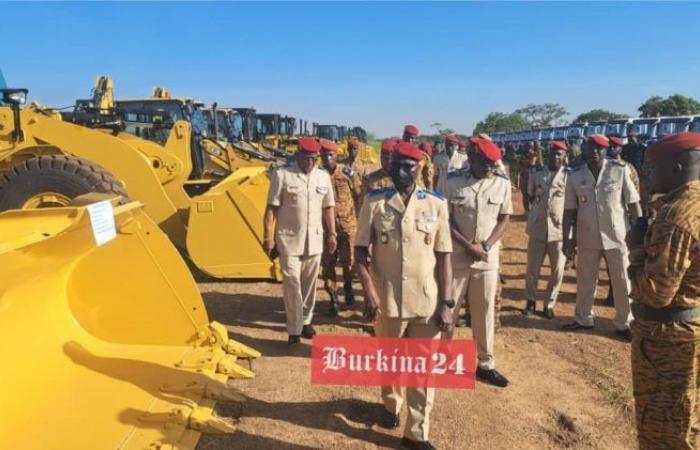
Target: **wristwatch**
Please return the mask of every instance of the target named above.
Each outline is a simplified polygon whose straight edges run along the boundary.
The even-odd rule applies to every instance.
[[[452,307],[453,309],[456,305],[456,304],[455,300],[451,299],[446,299],[441,301],[441,303],[451,309]]]
[[[485,241],[483,242],[482,243],[482,247],[484,251],[488,253],[491,250],[492,246]]]

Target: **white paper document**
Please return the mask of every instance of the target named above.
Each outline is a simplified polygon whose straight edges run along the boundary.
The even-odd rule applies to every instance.
[[[93,234],[98,247],[112,240],[116,237],[116,232],[113,209],[111,201],[103,201],[88,205],[88,210],[91,222]]]

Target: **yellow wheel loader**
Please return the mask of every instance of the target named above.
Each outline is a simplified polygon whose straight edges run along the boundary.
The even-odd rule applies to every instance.
[[[187,114],[192,111],[188,105],[182,108],[174,106],[157,114],[131,112],[127,122],[107,115],[98,119],[91,115],[83,125],[67,122],[54,112],[35,105],[20,109],[27,90],[2,89],[2,101],[10,107],[0,107],[0,210],[53,206],[64,204],[76,196],[90,192],[114,193],[143,203],[146,212],[170,238],[176,246],[185,251],[196,267],[209,276],[222,278],[281,279],[278,263],[270,260],[262,249],[263,231],[263,217],[269,185],[268,165],[241,167],[220,179],[204,176],[204,156]],[[122,131],[125,124],[128,132]]]
[[[1,448],[30,450],[157,449],[194,449],[201,432],[234,432],[235,422],[213,415],[215,401],[244,401],[243,397],[227,380],[255,377],[248,364],[239,363],[259,357],[259,352],[228,338],[227,330],[221,323],[210,323],[196,283],[177,250],[137,202],[118,205],[111,195],[87,194],[66,207],[7,211],[0,214],[0,338],[5,344],[0,347],[0,357],[6,368],[3,373],[2,406],[6,412],[0,432]],[[110,229],[115,234],[104,237]]]

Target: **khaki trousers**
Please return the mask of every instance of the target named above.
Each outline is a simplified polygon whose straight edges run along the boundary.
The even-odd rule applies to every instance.
[[[454,269],[453,294],[458,303],[455,307],[455,312],[459,311],[465,296],[469,306],[471,321],[472,334],[477,346],[478,366],[483,369],[490,370],[495,368],[495,359],[493,354],[494,336],[494,305],[499,282],[499,269],[486,270],[470,269]],[[452,318],[456,324],[459,315],[455,313]]]
[[[429,440],[430,414],[433,407],[435,388],[405,388],[405,394],[408,411],[408,418],[404,432],[404,436],[415,441],[425,441]],[[424,317],[407,319],[396,318],[378,317],[375,326],[375,336],[380,337],[407,337],[436,339],[440,337],[440,330],[431,318]],[[385,408],[392,413],[398,415],[401,410],[404,397],[404,388],[400,386],[383,386],[381,390],[382,398]]]
[[[615,329],[622,330],[627,329],[632,318],[630,306],[630,283],[627,272],[629,264],[627,247],[622,247],[608,250],[579,248],[577,256],[577,287],[575,321],[583,326],[592,326],[594,322],[593,309],[597,287],[599,270],[601,259],[604,255],[608,263],[616,312],[614,323]]]
[[[300,335],[303,325],[311,325],[316,296],[316,283],[320,266],[321,254],[316,255],[298,256],[281,255],[280,259],[283,278],[283,297],[285,306],[287,331],[289,335]]]
[[[538,281],[541,267],[544,261],[545,253],[548,255],[551,271],[545,296],[545,307],[554,308],[556,303],[561,286],[564,274],[564,267],[566,262],[566,258],[563,253],[563,241],[558,241],[548,242],[530,237],[528,244],[527,255],[526,292],[526,299],[530,301],[536,301],[537,297],[536,294]]]

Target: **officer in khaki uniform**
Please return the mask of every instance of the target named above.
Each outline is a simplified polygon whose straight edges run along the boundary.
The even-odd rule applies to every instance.
[[[445,151],[436,155],[434,163],[434,185],[437,192],[445,193],[447,176],[450,172],[461,169],[467,163],[468,159],[467,155],[464,151],[459,151],[461,143],[456,135],[448,135],[445,139]]]
[[[631,319],[629,294],[630,286],[627,272],[628,264],[628,253],[625,241],[628,226],[627,213],[635,221],[640,215],[639,196],[632,182],[627,164],[605,157],[609,140],[603,135],[592,135],[587,142],[583,153],[586,163],[569,170],[566,187],[563,225],[564,251],[568,256],[577,250],[577,281],[576,310],[574,321],[564,326],[566,330],[589,329],[594,327],[593,307],[597,288],[600,261],[603,256],[608,262],[616,310],[614,325],[618,334],[625,338],[630,338],[629,323]],[[575,243],[571,233],[574,222],[576,223]]]
[[[497,163],[501,157],[501,152],[493,142],[480,138],[472,138],[473,151],[470,155],[470,167],[451,173],[446,182],[446,196],[449,204],[454,252],[451,257],[454,274],[453,292],[460,303],[466,297],[470,310],[472,332],[477,345],[478,357],[477,378],[500,387],[506,387],[509,381],[495,369],[495,360],[493,352],[494,334],[494,306],[499,280],[499,253],[500,241],[512,213],[511,186],[508,177],[497,170]]]
[[[336,266],[339,262],[343,271],[345,302],[349,306],[354,305],[355,301],[352,287],[354,242],[357,225],[355,204],[361,194],[361,182],[359,176],[351,167],[336,162],[338,146],[332,140],[320,139],[322,167],[330,174],[334,194],[336,230],[338,234],[337,241],[337,248],[335,252],[324,251],[321,262],[324,287],[330,297],[330,316],[337,316],[339,308],[336,290]]]
[[[364,176],[362,180],[362,197],[363,197],[372,190],[387,187],[393,187],[393,182],[389,174],[392,155],[393,151],[397,144],[397,142],[393,140],[385,140],[382,144],[381,148],[380,161],[381,167],[375,171]]]
[[[536,298],[537,284],[542,264],[546,254],[549,258],[551,272],[545,296],[543,311],[544,316],[550,319],[554,317],[554,309],[562,282],[566,260],[563,250],[562,222],[563,218],[566,182],[568,174],[565,165],[567,149],[565,142],[553,141],[550,145],[550,150],[547,166],[538,166],[529,174],[527,191],[532,205],[528,218],[526,231],[529,236],[527,253],[526,296],[527,303],[524,312],[529,315],[536,311]]]
[[[700,448],[700,391],[698,382],[700,353],[700,134],[684,132],[666,136],[647,149],[644,161],[653,164],[652,180],[654,191],[664,195],[651,202],[650,206],[656,210],[656,217],[644,235],[644,221],[638,221],[628,238],[630,249],[633,308],[632,372],[639,446],[641,450]]]
[[[283,278],[283,293],[290,345],[300,343],[300,337],[311,338],[316,333],[311,325],[316,293],[316,284],[324,242],[324,222],[326,227],[327,247],[329,252],[335,252],[337,245],[335,227],[334,196],[330,175],[325,171],[316,167],[315,162],[321,147],[317,141],[309,138],[300,138],[299,143],[299,150],[294,161],[272,173],[264,222],[264,250],[272,259],[279,253]]]
[[[392,178],[396,187],[380,189],[370,192],[361,209],[356,240],[357,266],[368,304],[367,317],[371,320],[376,317],[375,332],[379,337],[416,337],[437,339],[442,331],[450,332],[452,320],[452,309],[456,303],[452,300],[450,254],[452,250],[447,203],[437,194],[416,188],[416,181],[419,175],[419,162],[423,156],[413,143],[401,142],[396,148],[391,168]],[[402,443],[406,448],[430,450],[434,448],[429,441],[430,414],[433,404],[434,388],[406,388],[405,396],[408,408],[408,418]],[[400,387],[382,387],[382,398],[386,412],[381,424],[391,429],[399,426],[399,416],[404,396]],[[371,247],[373,256],[370,270],[367,257]]]

